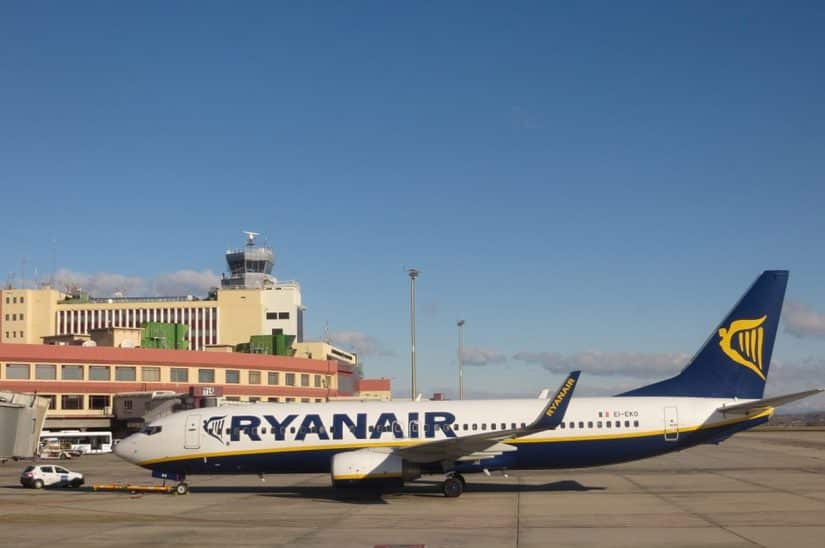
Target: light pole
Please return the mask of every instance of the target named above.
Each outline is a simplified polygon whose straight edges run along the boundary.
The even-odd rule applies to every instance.
[[[459,320],[457,323],[459,335],[458,360],[459,362],[459,399],[463,400],[464,393],[463,386],[463,327],[465,324],[465,320]]]
[[[407,272],[410,278],[410,311],[411,333],[411,400],[415,401],[417,395],[416,374],[415,338],[415,279],[420,273],[420,271],[414,268],[409,268]]]

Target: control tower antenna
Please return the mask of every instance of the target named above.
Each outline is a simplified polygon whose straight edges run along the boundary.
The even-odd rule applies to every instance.
[[[254,246],[255,242],[255,237],[260,235],[260,233],[248,231],[242,231],[243,233],[247,235],[247,240],[246,245],[252,247],[250,246]]]

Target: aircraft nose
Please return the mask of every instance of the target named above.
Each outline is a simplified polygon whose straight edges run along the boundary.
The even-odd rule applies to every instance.
[[[114,448],[113,452],[119,457],[130,462],[135,462],[137,459],[137,442],[134,434],[120,441]]]

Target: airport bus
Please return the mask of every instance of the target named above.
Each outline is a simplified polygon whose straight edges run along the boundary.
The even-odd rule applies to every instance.
[[[76,430],[52,431],[43,430],[40,436],[40,445],[43,446],[56,442],[62,448],[81,454],[100,454],[112,452],[112,433],[109,431],[90,431],[88,432]]]

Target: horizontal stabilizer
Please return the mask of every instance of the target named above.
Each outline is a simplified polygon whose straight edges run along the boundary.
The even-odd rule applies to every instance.
[[[723,413],[746,414],[751,411],[776,407],[814,395],[825,391],[825,389],[815,389],[806,391],[780,396],[768,398],[737,404],[725,405],[716,410]]]

